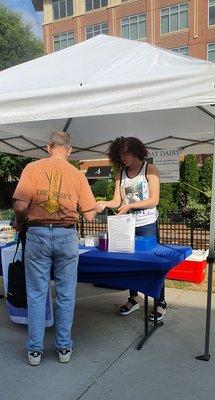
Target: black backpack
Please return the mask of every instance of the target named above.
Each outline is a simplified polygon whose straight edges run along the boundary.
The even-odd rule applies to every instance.
[[[25,237],[19,233],[17,245],[13,260],[13,262],[9,264],[8,273],[8,282],[7,301],[13,306],[19,308],[27,308],[26,282],[25,279],[24,257],[25,241]],[[22,242],[22,260],[15,261],[15,259],[18,249],[20,242]]]

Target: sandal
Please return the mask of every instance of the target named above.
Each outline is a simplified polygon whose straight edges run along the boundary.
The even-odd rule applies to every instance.
[[[165,315],[167,306],[167,303],[165,302],[161,302],[163,303],[158,303],[157,308],[157,322],[161,321]],[[149,318],[150,321],[154,321],[155,319],[154,310],[150,313]]]
[[[132,297],[129,297],[127,302],[126,304],[121,306],[119,310],[119,314],[124,316],[128,315],[133,312],[137,310],[139,310],[140,307],[139,302],[135,301]]]

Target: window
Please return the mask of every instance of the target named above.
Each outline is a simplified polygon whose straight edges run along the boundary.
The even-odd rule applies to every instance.
[[[64,18],[68,16],[73,15],[73,0],[52,0],[53,19],[56,20],[62,18]]]
[[[207,53],[207,57],[208,61],[210,61],[215,62],[215,43],[210,43],[209,45],[208,43]]]
[[[182,47],[172,48],[171,51],[184,55],[188,55],[188,46],[180,46]]]
[[[86,39],[89,39],[99,34],[108,34],[108,22],[105,22],[103,23],[89,26],[85,28],[85,35]]]
[[[136,14],[138,15],[134,15],[124,18],[121,19],[121,34],[123,38],[134,39],[134,40],[146,38],[146,14]]]
[[[85,1],[86,7],[86,11],[91,11],[91,10],[100,8],[104,7],[108,5],[108,0],[87,0]]]
[[[164,8],[161,9],[161,34],[163,34],[180,30],[187,28],[188,28],[188,3],[183,3],[175,5]]]
[[[70,32],[60,33],[56,35],[54,35],[54,51],[57,51],[65,48],[69,46],[75,45],[74,34],[71,30]]]
[[[211,25],[215,25],[215,0],[209,0],[208,2],[209,12],[208,10],[209,18],[208,16],[209,22],[209,26]]]

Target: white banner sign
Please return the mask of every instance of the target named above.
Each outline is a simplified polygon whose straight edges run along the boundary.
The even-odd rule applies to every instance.
[[[166,150],[156,150],[150,151],[148,157],[158,169],[160,175],[160,179],[162,183],[173,182],[177,182],[179,179],[179,159],[180,153],[179,149],[170,149]]]

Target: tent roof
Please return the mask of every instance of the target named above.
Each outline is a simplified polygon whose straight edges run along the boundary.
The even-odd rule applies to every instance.
[[[202,60],[187,57],[141,42],[103,35],[99,35],[89,40],[37,59],[0,72],[0,128],[1,150],[26,154],[40,157],[46,153],[38,147],[44,146],[51,131],[64,129],[70,117],[68,130],[72,135],[74,150],[73,158],[102,158],[111,140],[120,135],[140,137],[145,143],[157,142],[149,146],[156,148],[184,146],[188,145],[189,152],[213,152],[213,146],[209,143],[199,146],[190,146],[192,140],[213,140],[214,128],[212,119],[196,107],[215,104],[215,64]],[[169,139],[164,142],[159,140],[170,136],[178,137],[180,139]],[[21,136],[31,141],[26,142]]]

